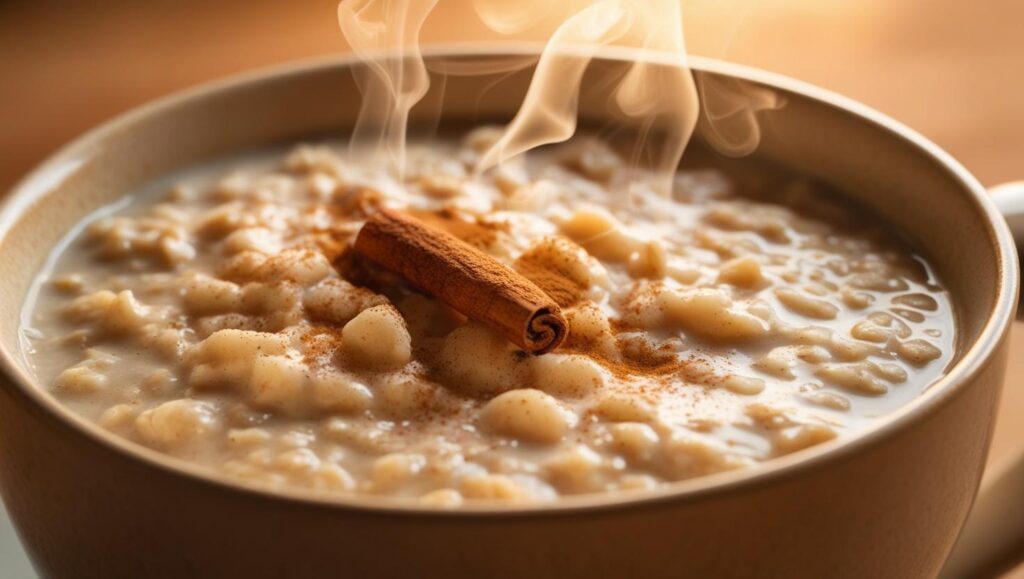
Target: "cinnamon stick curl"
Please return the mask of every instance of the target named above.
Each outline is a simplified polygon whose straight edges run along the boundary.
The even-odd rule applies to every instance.
[[[551,351],[563,342],[567,335],[567,324],[557,304],[533,282],[484,253],[446,232],[428,225],[406,214],[388,209],[382,209],[369,217],[357,236],[354,245],[355,252],[381,267],[398,274],[414,286],[436,297],[468,317],[482,322],[501,332],[509,340],[530,353],[540,355]]]

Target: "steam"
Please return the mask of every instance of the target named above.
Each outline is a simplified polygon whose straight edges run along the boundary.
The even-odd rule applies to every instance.
[[[365,69],[358,70],[356,80],[362,95],[361,107],[352,136],[352,144],[370,145],[371,149],[384,154],[394,170],[401,173],[405,166],[405,144],[409,113],[413,106],[425,96],[430,86],[430,79],[420,51],[419,34],[426,19],[439,0],[345,0],[338,5],[338,20],[343,33],[357,56],[366,64]]]
[[[576,128],[578,99],[582,76],[591,59],[606,45],[621,45],[639,49],[636,60],[614,86],[612,100],[622,114],[641,123],[640,142],[646,142],[651,129],[658,128],[663,138],[656,149],[655,167],[661,178],[659,185],[666,193],[670,191],[673,174],[696,125],[699,108],[696,87],[687,65],[680,4],[677,0],[598,0],[569,17],[554,33],[544,49],[522,107],[500,140],[483,155],[478,168],[484,170],[535,147],[566,140],[574,134]]]
[[[703,74],[699,74],[700,98],[704,105],[704,138],[715,150],[725,155],[737,157],[749,155],[755,151],[761,140],[761,131],[757,116],[760,111],[778,109],[784,105],[783,99],[772,90],[737,79]]]
[[[543,22],[548,16],[557,3],[550,0],[520,0],[503,2],[495,0],[473,0],[473,5],[481,20],[493,31],[506,35],[517,34]],[[568,0],[566,4],[579,4],[572,0]]]
[[[539,28],[553,20],[557,23],[538,59],[515,57],[480,63],[440,63],[432,67],[434,73],[459,75],[510,73],[536,63],[536,68],[522,106],[499,140],[481,156],[477,169],[482,172],[536,147],[569,139],[576,132],[581,85],[591,61],[609,46],[627,47],[635,57],[618,77],[606,79],[608,105],[637,132],[635,160],[642,157],[651,163],[659,176],[656,187],[668,194],[679,162],[697,124],[703,101],[707,140],[716,150],[736,157],[755,151],[761,136],[756,116],[759,111],[781,106],[776,94],[766,88],[703,74],[699,88],[689,68],[684,41],[680,0],[472,0],[477,16],[491,30],[500,35],[512,35]],[[342,0],[337,11],[342,30],[357,55],[368,65],[356,80],[364,98],[351,142],[383,154],[397,173],[402,174],[409,110],[427,94],[431,79],[419,48],[419,33],[438,0]]]
[[[619,0],[601,0],[571,16],[554,33],[543,51],[524,101],[519,111],[502,136],[481,158],[478,169],[485,170],[537,146],[567,140],[575,133],[579,90],[587,66],[601,46],[622,37],[630,24],[630,15]]]

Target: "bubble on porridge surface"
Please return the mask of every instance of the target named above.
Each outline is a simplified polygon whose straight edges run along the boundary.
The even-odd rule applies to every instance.
[[[933,312],[939,310],[939,305],[933,297],[927,294],[921,293],[914,293],[897,296],[892,299],[892,303],[927,312]]]

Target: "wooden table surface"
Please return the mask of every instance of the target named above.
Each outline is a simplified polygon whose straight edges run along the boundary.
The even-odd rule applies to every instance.
[[[856,98],[914,127],[954,154],[988,186],[1024,176],[1024,0],[683,0],[688,43],[693,53],[729,59],[797,77]],[[300,58],[347,51],[335,19],[336,0],[263,0],[231,1],[171,0],[80,2],[0,0],[0,119],[0,191],[4,191],[31,166],[68,139],[130,107],[179,88],[251,68]],[[1015,325],[1009,374],[990,464],[1005,463],[1024,440],[1024,324]],[[471,16],[471,0],[444,0],[422,36],[426,42],[488,39],[488,34]],[[1012,575],[1024,579],[1024,569]]]

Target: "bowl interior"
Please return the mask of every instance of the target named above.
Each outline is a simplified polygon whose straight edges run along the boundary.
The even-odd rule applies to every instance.
[[[136,110],[75,142],[23,181],[9,198],[0,220],[0,349],[24,368],[20,336],[21,309],[33,278],[56,243],[87,213],[160,176],[210,159],[261,146],[329,134],[342,135],[354,122],[360,104],[350,61],[334,61],[287,68],[272,74],[255,74],[190,91]],[[932,145],[867,109],[798,83],[712,61],[694,61],[694,66],[707,74],[745,78],[773,89],[785,99],[785,107],[761,113],[762,141],[754,156],[822,181],[842,191],[899,229],[933,264],[952,293],[958,319],[958,361],[979,336],[1006,296],[1005,234],[994,224],[992,210],[979,200],[980,188],[966,172]],[[413,123],[436,123],[441,126],[510,119],[523,99],[532,70],[496,77],[451,76],[434,84],[424,103],[413,111]],[[626,60],[610,57],[596,60],[581,92],[580,112],[582,119],[599,119],[608,114],[601,90],[585,85],[626,66]],[[434,63],[492,58],[483,54],[442,52],[427,56]]]

